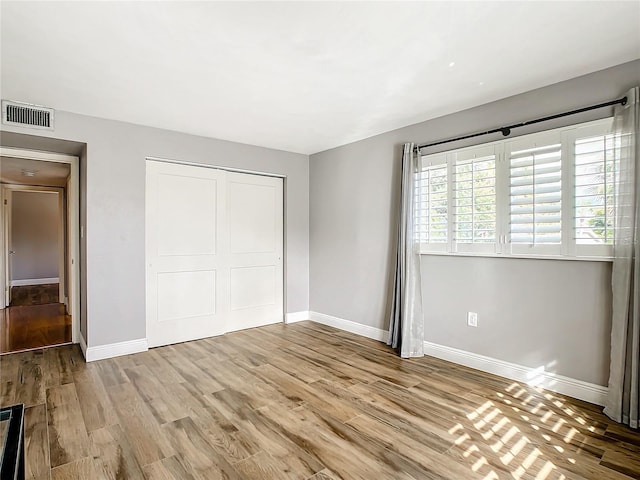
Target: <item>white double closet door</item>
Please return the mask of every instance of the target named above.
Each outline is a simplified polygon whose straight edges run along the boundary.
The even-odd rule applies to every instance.
[[[216,169],[147,160],[146,171],[146,306],[147,338],[150,347],[175,343],[218,335],[232,331],[281,322],[283,317],[283,178],[224,171]]]

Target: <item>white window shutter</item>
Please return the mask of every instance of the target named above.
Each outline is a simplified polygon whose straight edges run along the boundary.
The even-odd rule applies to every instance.
[[[599,244],[611,244],[613,240],[613,181],[614,177],[613,164],[613,139],[605,136],[599,136],[582,139],[577,139],[575,146],[575,195],[576,199],[575,212],[575,235],[578,243]]]
[[[460,252],[480,252],[495,253],[497,216],[496,175],[496,168],[497,158],[493,146],[472,148],[456,153],[453,158],[453,177],[452,181],[454,206],[452,214],[454,225],[454,239],[456,250]]]
[[[416,213],[417,231],[424,251],[445,251],[448,243],[448,226],[449,218],[447,165],[445,156],[436,156],[428,159],[423,159],[423,168],[417,178],[415,193],[416,197]]]
[[[515,142],[508,152],[510,171],[509,175],[510,239],[512,253],[520,253],[557,254],[561,253],[562,231],[562,183],[561,179],[562,161],[562,146],[560,142],[541,142],[539,140],[527,148],[523,148]]]
[[[607,260],[611,258],[614,229],[614,211],[615,143],[610,133],[612,122],[610,118],[449,151],[422,157],[422,170],[419,175],[415,194],[418,232],[420,236],[422,253],[429,253],[540,258],[577,258]]]
[[[614,138],[610,131],[611,124],[603,124],[583,127],[576,129],[574,145],[574,197],[573,234],[576,246],[576,253],[580,256],[611,256],[614,237],[614,181],[615,171]]]

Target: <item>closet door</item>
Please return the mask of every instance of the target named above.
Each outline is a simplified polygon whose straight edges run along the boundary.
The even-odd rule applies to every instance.
[[[163,345],[218,335],[232,331],[283,321],[283,179],[153,161],[147,161],[146,217],[146,292],[147,338],[150,347]]]
[[[283,179],[249,174],[228,172],[227,177],[227,211],[229,242],[230,290],[230,310],[227,325],[228,331],[250,328],[283,321]]]
[[[226,211],[225,172],[213,169],[151,161],[147,161],[146,196],[146,295],[147,339],[150,347],[175,343],[223,334],[226,330],[226,321],[229,312],[228,251],[226,228]]]

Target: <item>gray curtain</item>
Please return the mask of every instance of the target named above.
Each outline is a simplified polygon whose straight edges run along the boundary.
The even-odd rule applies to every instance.
[[[396,260],[391,313],[388,342],[403,358],[424,356],[424,321],[422,311],[422,302],[419,242],[415,229],[415,215],[416,209],[414,193],[418,174],[420,170],[420,158],[414,143],[406,143],[403,150],[401,184],[401,201],[399,215]]]
[[[640,235],[640,168],[638,131],[639,125],[639,88],[635,87],[626,94],[627,100],[626,105],[616,107],[614,123],[614,147],[616,164],[615,195],[615,222],[614,258],[612,278],[613,304],[609,389],[604,413],[614,420],[635,428],[639,428],[640,400],[640,257],[638,247],[638,242]]]

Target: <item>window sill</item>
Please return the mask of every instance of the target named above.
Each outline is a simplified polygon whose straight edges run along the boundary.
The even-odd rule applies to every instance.
[[[484,253],[462,252],[428,252],[422,251],[419,255],[428,256],[443,256],[466,257],[483,257],[494,258],[517,259],[553,260],[572,261],[606,262],[613,262],[613,257],[597,256],[577,256],[577,257],[557,255],[546,255],[500,254]]]

